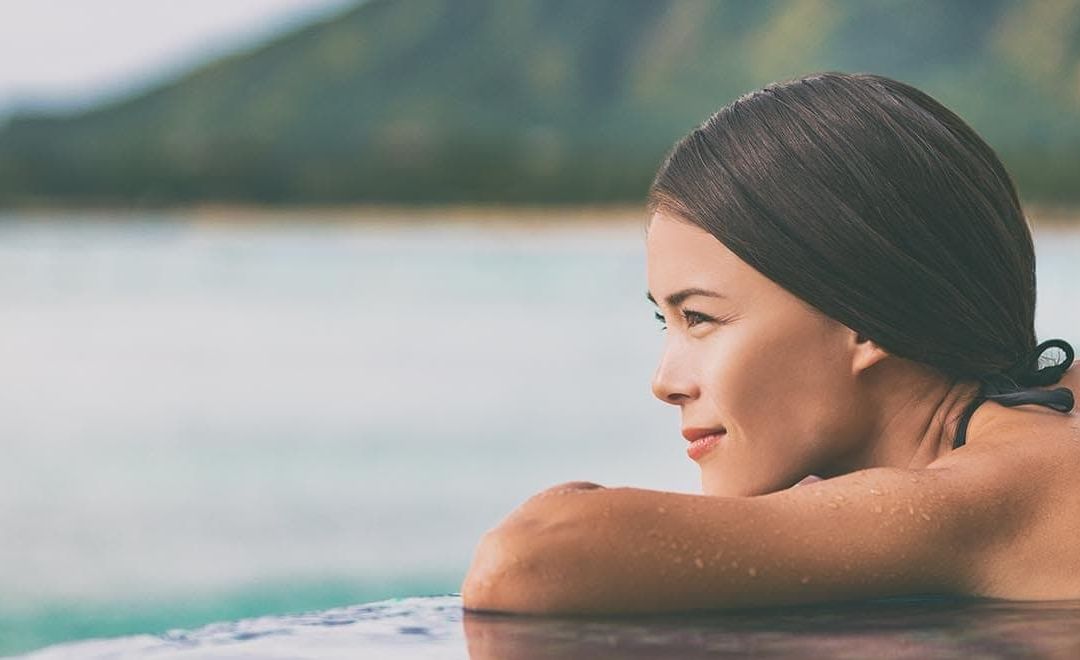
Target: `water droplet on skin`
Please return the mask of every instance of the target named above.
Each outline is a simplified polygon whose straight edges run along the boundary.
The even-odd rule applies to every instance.
[[[718,560],[722,558],[724,551],[721,549],[716,552],[714,556],[714,559]]]
[[[803,584],[807,584],[811,581],[809,576],[805,576],[801,578],[801,583]]]
[[[757,573],[756,568],[752,567],[751,566],[748,570],[748,572],[749,576],[754,577],[756,577]]]
[[[924,519],[928,521],[931,519],[930,516],[925,513],[921,513],[921,517]]]
[[[873,488],[871,488],[869,492],[874,495],[880,495],[884,494],[880,490]]]
[[[835,502],[829,502],[828,505],[830,508],[837,509],[839,508],[839,504]]]
[[[913,506],[909,505],[908,506],[908,510],[910,515],[914,515],[914,510]]]
[[[658,512],[662,514],[666,513],[666,508],[661,506],[662,507],[658,507]]]
[[[699,557],[695,558],[694,562],[698,569],[700,569],[704,568],[704,561]]]
[[[911,477],[910,479],[911,483],[918,483],[919,479],[915,477]]]

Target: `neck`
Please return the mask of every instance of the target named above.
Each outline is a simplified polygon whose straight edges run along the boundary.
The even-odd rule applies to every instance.
[[[866,402],[864,410],[871,411],[863,422],[860,439],[853,444],[853,450],[834,464],[831,476],[873,467],[890,467],[906,469],[921,469],[953,451],[953,444],[963,410],[978,390],[977,383],[949,380],[940,376],[916,371],[898,379],[893,373],[878,387],[870,387],[867,391],[882,393]],[[966,435],[971,438],[977,426],[974,414]],[[983,404],[976,412],[987,407]]]

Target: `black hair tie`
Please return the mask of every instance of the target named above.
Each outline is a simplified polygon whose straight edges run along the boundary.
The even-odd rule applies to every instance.
[[[1064,386],[1047,391],[1035,388],[1057,383],[1072,364],[1075,356],[1073,348],[1067,341],[1060,339],[1050,339],[1039,344],[1032,353],[1005,374],[994,374],[981,378],[978,395],[964,408],[953,445],[954,450],[964,444],[968,424],[974,411],[982,402],[989,400],[1010,407],[1027,404],[1041,405],[1063,413],[1071,411],[1075,404],[1073,392]],[[1047,366],[1040,366],[1042,355],[1048,348],[1060,348],[1066,356],[1062,362]]]

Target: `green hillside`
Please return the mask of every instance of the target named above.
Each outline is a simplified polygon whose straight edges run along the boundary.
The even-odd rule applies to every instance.
[[[441,201],[561,202],[639,200],[662,156],[672,142],[728,100],[770,81],[825,69],[882,73],[923,87],[969,120],[1001,152],[1027,199],[1080,201],[1080,1],[921,0],[902,2],[650,0],[371,0],[333,19],[294,32],[253,51],[218,61],[135,97],[69,117],[14,117],[0,133],[0,204],[67,203],[171,204],[198,201],[286,202]]]

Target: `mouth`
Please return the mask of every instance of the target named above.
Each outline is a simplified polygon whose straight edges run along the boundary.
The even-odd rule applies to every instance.
[[[722,427],[715,428],[684,428],[682,434],[690,444],[687,450],[687,454],[692,460],[697,461],[712,449],[721,443],[726,434],[726,429]]]

